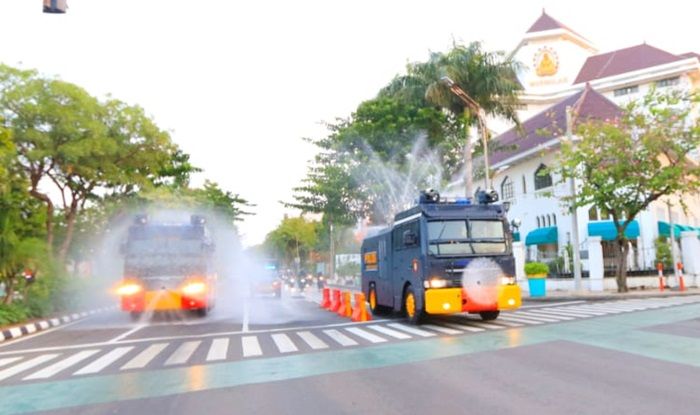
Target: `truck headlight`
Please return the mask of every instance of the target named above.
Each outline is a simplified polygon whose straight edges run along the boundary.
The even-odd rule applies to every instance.
[[[428,289],[431,288],[444,288],[447,286],[448,282],[447,280],[440,278],[435,278],[435,277],[428,280],[424,281],[424,288]]]
[[[516,281],[515,277],[511,276],[504,276],[502,277],[501,278],[501,284],[504,285],[513,285],[517,282]]]
[[[125,283],[118,287],[116,291],[118,295],[123,296],[130,296],[139,293],[142,289],[142,288],[139,284],[133,283]]]
[[[183,294],[188,295],[193,295],[200,294],[205,292],[207,287],[205,283],[197,281],[198,282],[190,282],[183,286],[182,290]]]

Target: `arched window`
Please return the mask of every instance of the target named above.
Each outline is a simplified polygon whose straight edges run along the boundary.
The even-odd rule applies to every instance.
[[[553,219],[553,226],[557,226],[557,223],[556,214],[554,214],[552,215]]]
[[[543,164],[540,165],[535,172],[534,178],[535,184],[535,190],[538,190],[550,187],[552,186],[552,179],[551,174],[547,171],[547,167]]]
[[[551,220],[551,216],[549,215],[550,214],[546,215],[547,222],[547,226],[550,227],[552,226]]]
[[[535,219],[537,219],[537,228],[540,228],[541,226],[540,218],[539,216]]]
[[[513,182],[509,177],[505,177],[501,184],[501,194],[502,200],[509,200],[513,199],[514,195],[514,189]]]

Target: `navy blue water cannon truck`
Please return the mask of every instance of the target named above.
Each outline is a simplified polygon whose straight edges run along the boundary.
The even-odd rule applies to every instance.
[[[499,196],[494,192],[478,191],[475,202],[466,198],[450,200],[442,199],[437,192],[431,190],[421,192],[417,205],[396,215],[393,225],[364,240],[361,247],[362,289],[375,315],[393,311],[403,312],[413,324],[418,324],[427,315],[440,315],[466,312],[479,314],[483,320],[495,320],[502,310],[517,309],[521,304],[520,289],[515,280],[515,268],[512,250],[512,235],[504,206],[495,204]]]

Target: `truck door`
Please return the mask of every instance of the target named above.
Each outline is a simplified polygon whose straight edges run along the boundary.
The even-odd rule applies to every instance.
[[[402,303],[403,290],[404,284],[408,281],[415,287],[417,296],[422,290],[422,286],[415,286],[421,284],[421,266],[420,262],[421,258],[420,231],[419,220],[414,221],[396,226],[392,233],[392,264],[394,304],[398,305]]]
[[[391,234],[387,233],[385,237],[378,242],[379,270],[379,278],[377,282],[377,300],[378,304],[389,307],[393,307],[393,286],[391,278],[391,274],[390,243],[388,247],[387,242],[391,243]]]

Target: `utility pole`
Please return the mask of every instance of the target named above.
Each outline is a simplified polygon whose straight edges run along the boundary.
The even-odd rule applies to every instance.
[[[572,232],[571,230],[573,249],[573,270],[575,291],[579,292],[582,288],[581,268],[580,253],[578,220],[577,213],[577,208],[572,207],[571,212],[571,222]],[[573,116],[571,106],[566,106],[566,133],[567,139],[572,146],[573,144]],[[573,174],[569,181],[570,193],[573,205],[576,199],[576,183]]]

